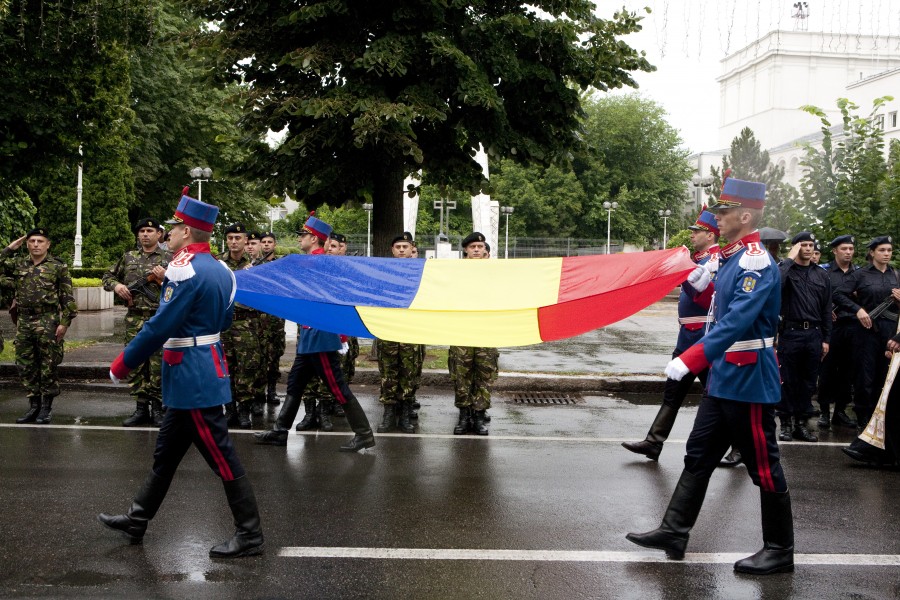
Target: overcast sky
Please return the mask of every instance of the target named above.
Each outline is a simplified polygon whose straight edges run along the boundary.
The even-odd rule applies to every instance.
[[[598,15],[608,17],[623,6],[645,16],[642,32],[624,38],[632,47],[646,52],[650,62],[657,67],[656,73],[636,73],[640,93],[662,104],[669,114],[669,122],[679,130],[687,148],[693,152],[718,149],[719,89],[716,79],[721,73],[720,59],[775,29],[789,30],[795,29],[794,0],[596,0]],[[872,34],[881,36],[900,35],[900,0],[809,0],[807,22],[808,31],[824,31],[841,35]],[[648,15],[642,10],[648,6],[652,12]]]

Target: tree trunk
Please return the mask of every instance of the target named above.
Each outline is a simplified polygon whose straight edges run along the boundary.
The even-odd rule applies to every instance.
[[[373,256],[391,256],[390,243],[394,237],[403,233],[403,199],[402,190],[404,175],[402,164],[391,164],[384,167],[375,174],[375,183],[373,197]]]

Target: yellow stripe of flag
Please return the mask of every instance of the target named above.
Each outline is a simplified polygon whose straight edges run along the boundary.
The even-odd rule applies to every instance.
[[[365,326],[375,337],[388,340],[400,339],[408,343],[469,346],[483,346],[486,339],[491,340],[491,347],[499,347],[529,345],[541,342],[537,313],[537,309],[523,309],[503,311],[420,311],[407,309],[356,307]]]

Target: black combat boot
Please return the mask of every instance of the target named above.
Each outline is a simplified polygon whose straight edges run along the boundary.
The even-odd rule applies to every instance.
[[[229,505],[231,509],[236,530],[231,539],[210,549],[209,556],[213,558],[234,558],[258,555],[263,552],[264,540],[260,524],[260,518],[256,501],[252,486],[245,475],[237,479],[223,482]]]
[[[271,405],[278,405],[281,401],[277,398],[276,391],[276,382],[270,382],[267,384],[266,397],[266,404]]]
[[[760,491],[762,525],[764,545],[762,549],[750,557],[737,561],[734,565],[734,570],[741,573],[760,575],[788,572],[794,572],[794,534],[790,495],[788,491],[781,493]]]
[[[248,430],[252,428],[251,415],[251,401],[238,402],[238,420],[240,429]]]
[[[820,431],[822,430],[826,430],[830,429],[831,415],[830,405],[825,405],[820,403],[820,410],[821,414],[816,423],[817,427]]]
[[[306,398],[303,402],[305,410],[305,414],[303,418],[295,427],[296,431],[302,431],[313,430],[318,427],[318,421],[316,411],[316,401],[313,397],[312,399]]]
[[[787,415],[779,416],[780,426],[779,441],[793,441],[792,428],[792,418]]]
[[[386,433],[394,430],[397,423],[397,404],[384,404],[384,410],[381,424],[377,428],[377,433]]]
[[[152,470],[136,495],[130,508],[126,514],[116,515],[100,514],[97,519],[106,526],[122,533],[131,544],[141,544],[149,521],[154,517],[167,493],[171,482],[171,478],[158,477]]]
[[[322,431],[329,432],[333,430],[333,424],[330,415],[332,402],[329,400],[319,400],[318,417],[319,429]]]
[[[265,402],[260,400],[254,400],[251,404],[251,412],[252,416],[256,417],[260,417],[264,415],[264,408]]]
[[[273,429],[265,432],[259,432],[254,434],[255,442],[259,444],[282,446],[286,445],[290,427],[296,417],[300,404],[300,399],[289,394],[287,395],[274,424]]]
[[[337,402],[333,402],[332,407],[333,409],[332,416],[336,418],[345,418],[346,416],[343,406]]]
[[[460,407],[459,409],[460,413],[458,422],[453,431],[454,435],[464,435],[470,432],[472,425],[471,407]]]
[[[41,397],[29,396],[30,409],[21,417],[16,419],[16,423],[19,424],[31,423],[35,422],[41,407]]]
[[[806,417],[794,417],[794,428],[792,434],[794,439],[797,440],[807,442],[818,442],[818,437],[811,433],[808,428]]]
[[[848,415],[846,414],[845,410],[839,410],[836,408],[833,414],[831,424],[853,429],[857,427],[857,422]]]
[[[122,427],[132,427],[146,425],[151,423],[151,417],[148,408],[148,402],[146,398],[141,398],[136,400],[136,408],[132,415],[125,419],[122,423]]]
[[[164,408],[160,399],[152,399],[151,402],[151,413],[150,411],[151,422],[154,427],[161,427],[165,415],[166,409]]]
[[[488,436],[489,431],[484,418],[484,410],[473,410],[472,425],[472,432],[481,436]]]
[[[347,421],[355,435],[350,441],[339,448],[340,451],[349,452],[354,452],[375,446],[375,442],[373,433],[366,415],[364,411],[356,398],[351,396],[344,405]]]
[[[54,398],[53,396],[44,395],[41,399],[40,411],[35,420],[35,424],[50,424],[52,419],[52,406]]]
[[[740,451],[736,447],[732,447],[731,451],[720,461],[719,466],[722,467],[735,467],[743,462],[743,459]]]
[[[410,421],[410,415],[412,408],[411,403],[405,402],[400,404],[400,412],[398,422],[398,426],[401,432],[409,434],[415,432],[415,428]]]
[[[663,444],[670,434],[677,416],[678,409],[662,404],[649,430],[645,440],[636,442],[623,442],[622,446],[628,450],[635,453],[644,455],[651,460],[657,461],[663,447]]]
[[[708,478],[702,479],[691,474],[684,469],[658,529],[641,534],[631,533],[627,534],[626,539],[638,545],[649,548],[664,550],[669,558],[679,560],[683,559],[690,532],[695,523],[703,503],[709,482]]]

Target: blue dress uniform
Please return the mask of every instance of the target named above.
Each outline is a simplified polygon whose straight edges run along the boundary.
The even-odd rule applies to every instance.
[[[781,397],[779,371],[773,346],[780,312],[781,282],[777,266],[760,241],[758,231],[753,231],[722,249],[713,304],[715,324],[704,337],[668,365],[667,374],[678,379],[687,371],[696,374],[709,367],[708,386],[700,405],[686,448],[685,466],[659,528],[647,533],[629,533],[626,538],[641,546],[665,550],[670,558],[683,559],[689,536],[701,509],[711,474],[731,444],[742,453],[752,481],[761,489],[760,497],[764,546],[759,552],[734,564],[735,571],[752,574],[768,574],[793,570],[793,523],[789,492],[782,468],[775,433],[774,406]],[[728,178],[724,183],[719,203],[709,210],[736,210],[722,216],[719,225],[727,220],[731,228],[746,232],[746,217],[759,218],[759,214],[741,209],[763,209],[765,200],[765,184]]]
[[[166,494],[179,464],[191,445],[195,445],[209,466],[223,481],[236,528],[234,538],[209,550],[212,558],[227,558],[257,554],[262,551],[263,539],[255,497],[229,436],[223,406],[231,401],[230,381],[220,335],[231,324],[236,286],[232,272],[210,255],[208,242],[188,244],[177,251],[169,264],[163,283],[159,309],[111,365],[111,377],[121,380],[163,346],[162,397],[167,410],[158,435],[152,471],[127,514],[115,516],[101,514],[98,519],[104,524],[125,534],[131,543],[141,543],[149,520],[154,517]],[[185,225],[203,231],[211,231],[218,211],[216,207],[183,196],[171,225]]]

